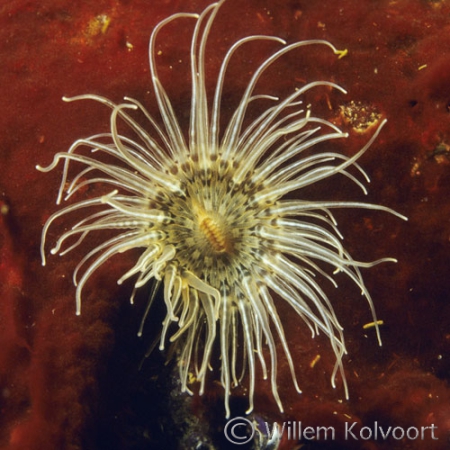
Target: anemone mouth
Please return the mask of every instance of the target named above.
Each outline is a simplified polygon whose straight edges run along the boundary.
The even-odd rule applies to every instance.
[[[244,186],[236,187],[228,170],[224,171],[225,165],[219,160],[210,160],[209,169],[205,172],[198,167],[198,162],[190,165],[189,176],[182,176],[183,182],[180,186],[185,195],[174,197],[168,197],[166,204],[160,206],[170,212],[171,220],[166,229],[168,239],[178,249],[176,258],[180,265],[201,277],[205,277],[210,280],[215,279],[214,287],[219,288],[220,280],[229,278],[227,272],[234,271],[237,267],[244,269],[243,259],[258,247],[252,242],[251,235],[255,233],[258,222],[257,216],[261,211],[257,204],[252,203],[249,189]]]
[[[234,240],[231,234],[227,229],[224,218],[216,215],[213,211],[201,211],[198,216],[198,228],[208,243],[211,251],[215,256],[224,253],[231,255],[234,249]]]
[[[286,53],[311,45],[322,45],[341,57],[343,53],[325,40],[311,40],[288,44],[280,38],[271,36],[248,36],[232,45],[222,62],[212,100],[208,102],[205,79],[205,58],[208,36],[215,17],[224,0],[209,5],[201,14],[178,13],[160,22],[153,31],[149,43],[150,71],[161,121],[157,121],[137,100],[127,98],[120,105],[97,95],[81,95],[64,101],[87,99],[98,101],[111,109],[110,132],[78,140],[65,152],[57,153],[49,167],[37,167],[45,173],[63,161],[63,172],[57,202],[73,200],[70,204],[51,215],[43,227],[41,246],[43,265],[48,229],[61,217],[78,213],[84,216],[59,237],[51,253],[64,255],[85,242],[86,235],[107,230],[117,233],[88,251],[74,270],[73,278],[76,289],[76,312],[80,315],[82,291],[92,274],[110,258],[132,249],[140,249],[141,253],[135,263],[117,282],[134,278],[133,301],[136,290],[150,282],[155,282],[141,329],[158,287],[162,286],[167,313],[162,325],[159,349],[164,350],[167,341],[176,349],[182,391],[192,393],[189,386],[192,371],[200,384],[199,393],[203,393],[211,362],[214,343],[218,340],[220,348],[220,381],[224,389],[226,417],[230,416],[229,399],[233,386],[241,384],[246,370],[248,375],[249,413],[253,408],[257,361],[264,379],[270,378],[271,390],[279,409],[283,411],[277,383],[278,359],[281,348],[297,392],[296,368],[275,300],[286,302],[309,329],[313,337],[320,332],[328,338],[336,363],[330,379],[334,388],[339,373],[347,399],[348,391],[343,364],[346,349],[343,331],[332,304],[321,286],[322,279],[337,287],[334,275],[339,271],[354,283],[368,303],[380,345],[381,339],[373,302],[362,278],[361,269],[395,259],[385,258],[367,263],[354,260],[342,244],[342,237],[332,212],[336,208],[359,208],[382,211],[407,219],[388,207],[355,201],[312,201],[286,198],[292,192],[334,176],[347,178],[367,193],[365,185],[370,179],[357,161],[374,142],[386,121],[382,120],[366,145],[350,158],[331,150],[313,151],[318,144],[349,137],[335,125],[325,119],[314,117],[310,108],[303,109],[301,98],[308,90],[320,87],[333,88],[345,94],[344,89],[331,82],[317,81],[304,85],[282,98],[254,92],[259,79],[268,68]],[[189,132],[186,139],[157,71],[155,43],[160,29],[179,18],[196,20],[190,52],[192,93]],[[247,42],[270,41],[281,46],[254,71],[225,129],[220,129],[221,98],[227,68],[236,50]],[[112,188],[109,194],[75,201],[73,195],[91,184]],[[246,120],[249,106],[262,100],[270,105],[250,120]],[[120,120],[128,126],[136,138],[121,135],[118,130]],[[138,111],[148,119],[149,129],[144,128],[133,116]],[[85,166],[78,174],[72,175],[72,165]]]

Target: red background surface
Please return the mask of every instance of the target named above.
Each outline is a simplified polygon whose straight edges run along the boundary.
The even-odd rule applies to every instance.
[[[355,259],[369,260],[391,255],[400,263],[378,266],[363,274],[381,320],[383,347],[378,348],[373,330],[362,330],[362,325],[371,320],[370,313],[354,287],[342,279],[338,290],[328,291],[345,330],[349,356],[344,361],[352,398],[344,402],[341,385],[334,391],[328,383],[334,360],[324,337],[311,340],[303,324],[280,305],[304,394],[295,394],[285,365],[280,365],[280,392],[287,414],[279,415],[267,382],[257,380],[255,415],[269,420],[300,420],[309,425],[342,424],[346,419],[370,426],[376,420],[388,425],[415,426],[438,425],[439,441],[427,441],[426,448],[446,449],[450,419],[450,301],[449,253],[450,241],[450,4],[440,0],[358,1],[228,0],[220,11],[211,34],[207,60],[207,75],[212,89],[221,59],[229,46],[242,36],[261,33],[280,36],[289,42],[314,38],[327,39],[340,49],[348,49],[348,55],[340,60],[323,48],[302,49],[280,60],[260,83],[262,93],[287,94],[296,84],[319,79],[334,81],[343,86],[349,94],[321,91],[310,95],[314,114],[339,123],[339,106],[354,100],[374,107],[389,121],[374,145],[360,161],[372,178],[369,198],[335,179],[307,191],[311,198],[352,198],[390,206],[409,217],[406,223],[382,213],[347,211],[336,214],[348,249]],[[149,76],[147,46],[152,27],[165,17],[177,11],[200,12],[209,1],[163,0],[84,1],[80,2],[11,0],[0,6],[0,201],[3,213],[0,220],[0,449],[155,449],[181,438],[182,431],[164,428],[164,415],[173,416],[173,405],[163,412],[151,402],[159,387],[175,393],[162,379],[168,375],[160,354],[153,355],[140,372],[136,369],[147,345],[135,336],[145,297],[133,308],[128,304],[129,284],[120,288],[114,282],[131,262],[133,254],[109,262],[90,282],[85,290],[82,317],[76,317],[71,274],[84,249],[61,258],[52,256],[43,269],[38,254],[42,225],[52,212],[61,174],[56,170],[46,175],[35,170],[35,164],[49,164],[55,152],[64,151],[78,138],[109,131],[109,111],[93,102],[62,103],[61,97],[89,93],[102,95],[118,102],[126,95],[140,100],[152,114],[157,114]],[[188,52],[192,23],[186,20],[172,24],[159,35],[159,73],[178,113],[183,127],[187,131],[189,106]],[[254,68],[277,47],[271,42],[242,48],[232,62],[224,91],[225,116],[231,111]],[[187,410],[206,424],[197,441],[211,439],[221,448],[220,431],[224,424],[222,390],[213,382],[219,378],[217,370],[211,373],[211,384],[203,398],[194,397]],[[342,448],[423,448],[423,441],[391,442],[341,443]],[[372,131],[359,136],[343,123],[352,136],[334,147],[350,155],[368,140]],[[62,223],[49,234],[54,240],[67,224]],[[296,448],[295,442],[284,440],[280,448]],[[156,312],[149,328],[159,328]],[[322,358],[312,369],[309,365],[317,354]],[[239,389],[235,398],[245,398],[245,390]]]

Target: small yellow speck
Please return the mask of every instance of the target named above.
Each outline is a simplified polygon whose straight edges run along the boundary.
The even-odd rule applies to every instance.
[[[127,41],[126,44],[126,46],[128,50],[129,51],[133,50],[134,47],[133,44]]]
[[[90,20],[89,25],[88,23],[87,35],[91,37],[100,34],[105,34],[111,22],[111,18],[107,15],[105,14],[101,14]]]
[[[418,67],[418,69],[419,71],[425,69],[427,66],[427,64],[424,64]]]
[[[384,321],[382,320],[378,320],[375,322],[370,322],[364,325],[363,324],[363,329],[367,329],[372,328],[379,325],[383,325],[384,323]]]
[[[338,59],[342,59],[344,57],[348,54],[348,49],[343,49],[345,50],[336,50],[335,53],[336,54],[338,55]]]
[[[310,368],[314,368],[314,367],[319,360],[320,360],[321,357],[318,353],[315,358],[311,361],[310,366]]]
[[[0,210],[0,214],[5,216],[6,215],[9,213],[9,205],[8,205],[4,203],[2,205],[1,203]]]
[[[105,34],[108,28],[111,21],[111,18],[106,15],[101,15],[100,17],[100,21],[102,25],[101,29],[101,33],[104,34]]]
[[[188,384],[192,384],[196,382],[197,380],[196,375],[195,377],[194,373],[190,372],[188,374]]]
[[[112,19],[109,15],[105,14],[99,14],[89,20],[81,34],[76,36],[71,40],[72,44],[79,45],[92,45],[95,39],[100,36],[105,34],[109,28]]]

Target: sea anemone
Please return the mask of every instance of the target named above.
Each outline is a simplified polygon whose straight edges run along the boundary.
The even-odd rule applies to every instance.
[[[209,5],[201,14],[177,13],[160,22],[152,32],[149,45],[150,71],[161,121],[155,120],[140,102],[126,97],[124,103],[116,104],[98,95],[83,95],[63,100],[95,100],[111,109],[110,131],[75,141],[67,152],[58,152],[49,166],[36,168],[44,172],[52,171],[62,160],[63,168],[57,203],[71,199],[85,187],[93,185],[110,187],[102,195],[73,202],[50,216],[43,228],[41,249],[43,265],[48,228],[60,217],[83,212],[85,216],[59,237],[50,253],[64,255],[80,245],[91,232],[105,233],[104,242],[89,250],[74,270],[73,281],[76,286],[76,314],[81,312],[82,290],[93,273],[112,256],[134,249],[142,249],[136,263],[118,280],[119,284],[135,276],[131,302],[137,289],[153,282],[146,315],[160,287],[167,311],[162,327],[159,349],[163,350],[168,339],[176,351],[182,391],[191,393],[188,383],[194,373],[202,395],[216,340],[220,342],[220,380],[224,389],[226,417],[230,415],[229,399],[232,389],[248,375],[249,413],[253,409],[257,359],[265,379],[269,376],[273,396],[282,412],[283,408],[277,389],[277,352],[282,348],[298,393],[294,364],[276,303],[285,301],[309,327],[313,337],[320,331],[328,337],[337,361],[330,379],[333,386],[339,371],[347,398],[348,392],[342,359],[346,352],[343,331],[330,301],[319,283],[321,277],[336,285],[333,275],[340,271],[354,282],[368,302],[380,344],[381,340],[373,303],[359,270],[394,258],[386,258],[367,263],[355,261],[345,249],[332,212],[333,208],[362,208],[388,212],[402,218],[400,214],[386,207],[367,203],[338,201],[310,201],[286,195],[339,173],[366,191],[363,183],[370,180],[357,161],[375,140],[385,122],[381,123],[365,146],[351,157],[331,151],[312,152],[317,144],[348,136],[328,120],[312,116],[311,106],[303,106],[301,99],[306,92],[317,87],[333,88],[345,93],[344,89],[329,81],[315,81],[299,87],[282,99],[254,91],[260,76],[280,57],[301,47],[320,45],[340,53],[331,43],[321,40],[309,40],[288,44],[278,37],[254,35],[240,39],[227,51],[220,68],[212,101],[208,103],[205,75],[205,57],[208,35],[222,1]],[[192,90],[189,133],[185,136],[157,71],[155,45],[159,31],[170,22],[187,18],[196,20],[190,51]],[[246,43],[265,40],[282,46],[259,66],[249,81],[235,110],[223,131],[219,127],[223,86],[228,66],[234,53]],[[256,117],[248,120],[248,107],[259,102],[270,104]],[[152,131],[146,129],[132,116],[138,111],[146,118]],[[134,139],[117,131],[124,123],[133,133]],[[73,164],[83,167],[76,175],[71,175]]]

